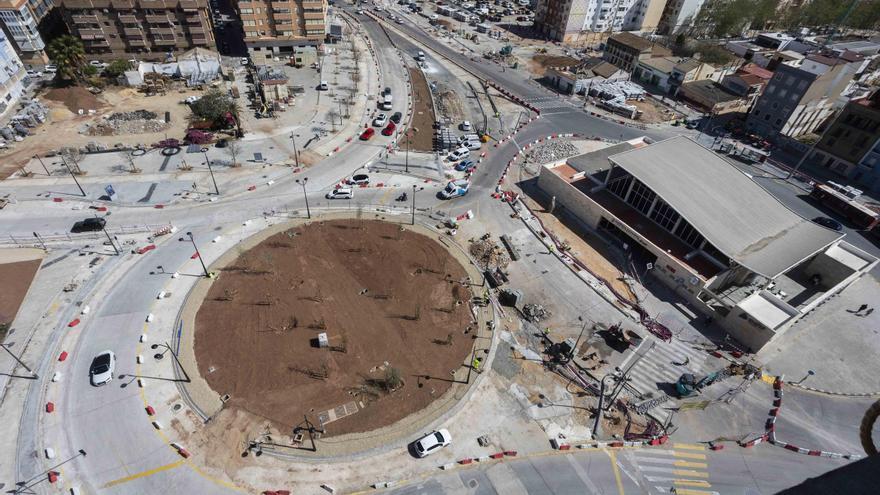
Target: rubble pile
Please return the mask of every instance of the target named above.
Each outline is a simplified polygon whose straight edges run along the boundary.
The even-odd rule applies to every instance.
[[[488,269],[505,268],[510,262],[509,255],[506,250],[495,242],[491,240],[488,234],[478,239],[472,239],[469,249],[470,253],[476,260],[483,269]]]
[[[46,121],[46,116],[48,111],[45,105],[36,100],[31,100],[23,109],[11,118],[8,126],[0,128],[0,143],[20,141],[25,137],[31,134],[30,129],[38,126]]]
[[[551,315],[549,310],[538,304],[529,303],[523,306],[522,312],[526,319],[534,323],[537,323],[550,317]]]
[[[569,141],[556,139],[548,141],[538,146],[531,148],[526,154],[526,160],[532,163],[541,164],[563,159],[579,154],[580,152],[576,146]]]
[[[144,110],[138,110],[129,112],[117,112],[106,116],[100,121],[86,125],[80,133],[92,136],[107,136],[129,134],[154,133],[166,130],[171,125],[162,120],[160,120],[155,112]]]

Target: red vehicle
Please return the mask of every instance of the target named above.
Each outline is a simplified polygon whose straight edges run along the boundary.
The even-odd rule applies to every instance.
[[[391,136],[394,132],[396,128],[396,124],[392,121],[390,121],[386,127],[381,131],[382,135],[387,136]]]
[[[370,127],[370,128],[365,129],[363,133],[360,135],[359,139],[363,141],[367,141],[371,139],[375,133],[375,132],[374,128]]]

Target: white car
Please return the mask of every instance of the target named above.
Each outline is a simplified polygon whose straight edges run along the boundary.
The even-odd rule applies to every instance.
[[[43,73],[41,71],[31,70],[27,70],[26,72],[26,76],[30,78],[37,78],[42,77]]]
[[[240,60],[240,65],[243,66],[247,66],[249,63],[249,59],[246,57],[241,57]]]
[[[441,429],[431,433],[414,442],[414,449],[417,456],[421,458],[425,457],[450,444],[452,441],[450,433],[445,429]]]
[[[463,121],[460,125],[460,130],[464,131],[465,132],[471,131],[472,127],[471,123],[468,121]]]
[[[469,150],[474,151],[480,150],[482,146],[482,142],[470,140],[465,143],[464,146],[466,146]]]
[[[103,69],[107,67],[107,64],[103,62],[97,60],[93,60],[89,62],[90,65],[95,67],[99,69]]]
[[[380,113],[373,121],[373,126],[378,127],[384,127],[388,122],[388,118],[387,114],[383,113]]]
[[[328,199],[353,199],[353,191],[351,188],[341,187],[327,193],[325,196]]]
[[[57,66],[53,64],[49,64],[44,67],[44,72],[48,74],[55,74],[57,71]]]
[[[191,105],[200,100],[201,98],[200,96],[192,95],[193,96],[188,96],[184,101],[186,105]]]
[[[89,371],[92,385],[97,386],[103,385],[110,382],[112,380],[115,367],[115,354],[109,350],[105,350],[99,354],[94,358]]]
[[[358,185],[369,184],[370,182],[369,176],[366,174],[355,174],[345,181],[350,185]]]
[[[450,161],[458,161],[469,156],[471,151],[465,147],[460,147],[448,155],[447,159]]]

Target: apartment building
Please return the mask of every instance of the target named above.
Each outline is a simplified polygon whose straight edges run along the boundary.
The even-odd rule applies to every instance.
[[[82,40],[87,53],[96,58],[119,58],[126,55],[135,55],[141,59],[157,59],[165,57],[169,53],[182,52],[197,47],[211,48],[215,46],[207,0],[58,0],[64,21],[71,33]]]
[[[691,27],[699,12],[703,5],[708,0],[668,0],[665,4],[663,12],[661,14],[657,31],[661,34],[669,35],[678,33]]]
[[[663,46],[646,39],[628,32],[613,34],[607,40],[605,48],[603,52],[602,58],[629,73],[633,73],[641,60],[646,60],[655,57],[663,57],[672,56],[672,51]]]
[[[573,44],[597,42],[603,33],[626,31],[638,31],[653,32],[658,25],[666,0],[539,0],[535,9],[534,27],[538,32],[551,39]]]
[[[291,56],[297,46],[319,46],[325,39],[327,31],[327,0],[287,0],[277,1],[257,0],[249,1],[239,0],[236,5],[242,21],[246,44],[249,53],[255,64],[263,64],[278,56]]]
[[[810,54],[796,67],[785,64],[779,65],[749,114],[746,124],[748,129],[767,138],[773,138],[779,135],[794,139],[812,132],[834,112],[835,102],[850,82],[862,63],[863,57],[852,52],[846,52],[839,56],[831,54]]]
[[[11,39],[2,31],[0,31],[0,115],[7,113],[10,109],[14,108],[21,97],[24,90],[24,86],[23,81],[25,77],[26,71],[13,46]]]
[[[20,58],[24,63],[41,65],[47,62],[44,51],[45,43],[39,31],[40,22],[49,14],[53,7],[52,0],[0,0],[0,25],[14,47]]]

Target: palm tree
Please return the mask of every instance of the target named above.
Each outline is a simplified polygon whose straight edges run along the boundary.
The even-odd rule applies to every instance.
[[[46,48],[46,52],[51,60],[57,67],[56,77],[62,80],[78,80],[82,78],[82,68],[85,63],[85,52],[82,42],[79,38],[69,35],[63,35],[52,40]]]

